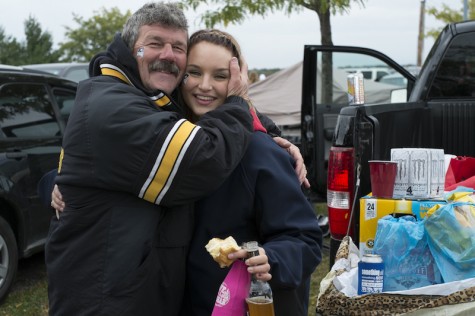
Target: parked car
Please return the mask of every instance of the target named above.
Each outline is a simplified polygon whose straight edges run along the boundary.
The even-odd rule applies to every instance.
[[[366,80],[378,81],[385,76],[390,74],[390,69],[385,66],[374,66],[376,67],[362,68],[343,68],[346,72],[351,74],[354,73],[361,73]]]
[[[407,80],[405,77],[398,73],[394,73],[392,74],[386,75],[382,77],[379,81],[381,83],[385,83],[403,87],[407,86]]]
[[[44,72],[18,67],[0,65],[0,301],[7,296],[15,277],[19,259],[28,257],[38,252],[43,251],[53,211],[40,202],[37,187],[38,181],[47,172],[57,167],[62,138],[67,120],[75,98],[77,83]]]
[[[89,78],[89,63],[45,63],[43,64],[38,64],[22,65],[22,67],[32,69],[44,71],[76,82]]]

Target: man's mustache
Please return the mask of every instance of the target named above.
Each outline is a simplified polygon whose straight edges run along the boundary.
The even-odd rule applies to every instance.
[[[179,74],[179,70],[178,66],[174,63],[169,61],[163,60],[157,60],[149,65],[149,71],[155,71],[168,72],[173,74],[176,76],[180,75]]]

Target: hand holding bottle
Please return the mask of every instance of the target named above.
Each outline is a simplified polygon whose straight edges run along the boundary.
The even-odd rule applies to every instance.
[[[247,270],[249,273],[254,275],[257,280],[267,281],[271,280],[272,276],[269,272],[270,272],[270,266],[268,262],[268,258],[266,254],[265,249],[261,247],[258,247],[258,251],[259,253],[252,257],[249,257],[247,249],[244,248],[238,251],[232,253],[228,255],[228,259],[246,259],[244,263],[248,266]]]
[[[246,300],[248,307],[248,316],[274,316],[274,312],[273,297],[271,288],[268,282],[257,279],[254,273],[251,278],[251,282],[250,286],[249,295]],[[243,248],[247,251],[249,259],[253,258],[260,255],[259,248],[257,242],[252,241],[245,244]]]

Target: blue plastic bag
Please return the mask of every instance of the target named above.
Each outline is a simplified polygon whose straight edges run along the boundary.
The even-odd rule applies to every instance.
[[[425,223],[425,227],[428,237],[428,243],[445,282],[450,282],[475,277],[475,204],[463,202],[455,202],[442,206],[426,219]]]
[[[378,220],[377,230],[373,252],[381,256],[385,265],[385,270],[383,291],[394,291],[407,290],[424,286],[442,283],[441,275],[428,246],[424,226],[424,220],[418,221],[412,216],[404,216],[396,218],[391,215],[387,215]]]

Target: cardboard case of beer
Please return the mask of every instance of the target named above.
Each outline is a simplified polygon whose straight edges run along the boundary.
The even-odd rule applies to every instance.
[[[444,149],[414,148],[393,148],[391,151],[391,161],[398,162],[398,169],[394,189],[393,198],[431,198],[443,196],[445,181],[445,166]]]
[[[371,196],[366,196],[360,199],[360,212],[359,235],[359,249],[362,256],[365,254],[372,254],[377,227],[378,220],[387,215],[394,214],[398,216],[406,214],[415,216],[419,220],[425,217],[428,210],[436,204],[446,204],[446,200],[430,199],[421,200],[399,199],[388,199],[374,198]]]

